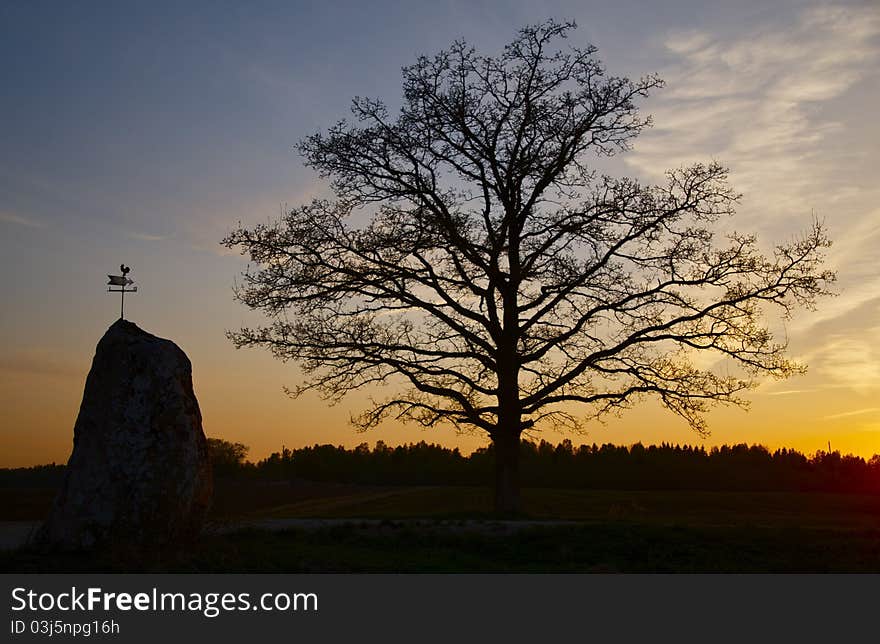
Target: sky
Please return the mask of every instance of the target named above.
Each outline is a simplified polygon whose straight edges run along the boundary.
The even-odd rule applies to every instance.
[[[817,218],[825,222],[834,241],[828,264],[838,272],[837,296],[820,301],[815,311],[802,311],[785,325],[791,356],[809,364],[808,375],[764,383],[750,395],[750,410],[722,408],[708,415],[712,435],[702,440],[682,421],[651,402],[571,437],[548,430],[532,436],[555,442],[720,444],[745,442],[812,452],[829,448],[867,457],[880,452],[880,138],[880,9],[875,2],[723,1],[419,2],[69,3],[5,0],[0,6],[0,405],[0,468],[67,461],[72,445],[72,431],[96,343],[118,314],[118,298],[105,292],[106,275],[127,263],[140,291],[127,299],[127,317],[155,335],[172,339],[189,355],[206,434],[250,445],[252,458],[262,458],[286,445],[435,442],[469,451],[487,444],[485,435],[387,424],[364,435],[347,423],[367,396],[357,392],[331,408],[316,395],[290,400],[282,389],[299,381],[297,368],[258,350],[235,350],[224,331],[263,321],[233,300],[232,286],[247,262],[219,244],[239,221],[249,225],[279,217],[280,211],[327,193],[326,183],[305,167],[294,149],[296,142],[346,116],[352,96],[371,96],[400,105],[400,67],[463,38],[486,54],[497,54],[521,26],[551,18],[576,20],[571,44],[593,44],[611,74],[635,77],[658,72],[667,84],[641,104],[656,124],[637,139],[634,149],[605,164],[615,174],[660,182],[665,170],[690,162],[716,160],[731,168],[731,183],[744,197],[729,227],[758,235],[765,247],[790,240]]]

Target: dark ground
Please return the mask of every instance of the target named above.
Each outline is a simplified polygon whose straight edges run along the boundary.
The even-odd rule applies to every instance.
[[[490,513],[492,491],[487,488],[362,486],[307,483],[218,482],[210,527],[197,545],[181,553],[146,553],[117,548],[103,554],[49,554],[30,549],[0,553],[0,569],[7,571],[49,571],[87,572],[114,571],[277,572],[880,572],[880,497],[873,495],[837,494],[527,489],[524,495],[526,514],[518,522],[498,524]],[[52,489],[2,489],[0,520],[39,520],[51,501]],[[275,530],[246,528],[248,522],[278,523]],[[330,526],[306,519],[333,518]]]

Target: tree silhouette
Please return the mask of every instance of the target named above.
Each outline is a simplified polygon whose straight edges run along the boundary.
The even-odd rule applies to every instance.
[[[727,170],[715,163],[671,170],[663,187],[599,175],[588,163],[591,154],[608,155],[624,150],[651,119],[639,116],[635,102],[663,83],[652,75],[636,81],[606,75],[592,48],[563,48],[557,45],[575,25],[551,21],[523,28],[499,57],[484,57],[462,42],[403,69],[403,106],[395,117],[378,99],[353,99],[354,124],[344,121],[299,143],[307,164],[329,179],[336,198],[298,206],[277,222],[235,229],[223,243],[248,255],[257,267],[246,271],[235,297],[270,317],[270,325],[229,333],[236,346],[265,346],[281,359],[298,361],[308,378],[290,393],[317,390],[334,402],[354,389],[383,383],[396,393],[374,403],[353,421],[365,430],[391,416],[429,427],[441,422],[489,433],[496,460],[496,510],[507,513],[520,508],[518,462],[521,433],[540,423],[577,427],[586,419],[622,409],[651,395],[701,433],[707,431],[702,415],[712,402],[744,404],[739,395],[764,374],[783,377],[798,371],[762,321],[765,305],[777,305],[787,315],[795,304],[810,306],[835,276],[821,268],[823,249],[830,244],[818,221],[804,236],[763,256],[753,235],[732,234],[716,243],[709,225],[732,212],[738,197],[727,184]],[[695,352],[714,352],[721,359],[714,369],[694,365]]]
[[[211,461],[215,474],[224,475],[234,472],[242,466],[247,456],[249,449],[246,445],[236,442],[232,442],[217,438],[208,438],[207,443]]]

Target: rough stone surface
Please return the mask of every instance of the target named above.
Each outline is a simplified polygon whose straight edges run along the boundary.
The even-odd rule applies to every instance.
[[[35,538],[37,542],[67,548],[87,548],[108,543],[117,546],[166,546],[187,542],[199,533],[212,495],[212,477],[206,439],[202,429],[200,409],[192,388],[191,363],[183,351],[171,341],[150,335],[129,321],[115,321],[98,343],[74,430],[74,445],[63,484],[44,525]]]

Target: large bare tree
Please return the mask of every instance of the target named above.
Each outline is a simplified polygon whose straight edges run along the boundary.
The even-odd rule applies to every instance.
[[[784,377],[802,369],[784,356],[785,343],[774,340],[763,315],[771,304],[787,316],[796,304],[811,306],[835,276],[822,268],[822,252],[830,244],[819,222],[797,239],[763,254],[752,235],[730,234],[717,241],[710,229],[719,217],[732,214],[738,197],[727,184],[727,170],[714,163],[671,170],[663,187],[601,176],[589,164],[591,158],[623,151],[651,120],[639,116],[635,102],[662,83],[652,75],[636,81],[606,75],[592,48],[564,48],[560,42],[575,25],[552,22],[523,28],[499,57],[484,57],[463,42],[403,69],[404,105],[395,116],[378,100],[354,98],[355,123],[342,122],[299,143],[308,165],[330,179],[335,198],[298,206],[277,222],[235,229],[223,242],[253,260],[235,294],[242,303],[269,316],[271,324],[230,333],[237,346],[265,346],[281,359],[298,361],[307,379],[293,393],[314,389],[333,400],[362,387],[386,385],[391,395],[377,400],[354,421],[368,429],[390,416],[430,427],[445,422],[462,429],[480,429],[491,437],[496,457],[496,510],[507,513],[519,510],[518,454],[522,432],[552,423],[576,427],[584,420],[620,410],[650,395],[702,433],[707,430],[702,415],[712,403],[744,404],[740,394],[766,375]],[[697,354],[713,353],[718,359],[694,361]]]

